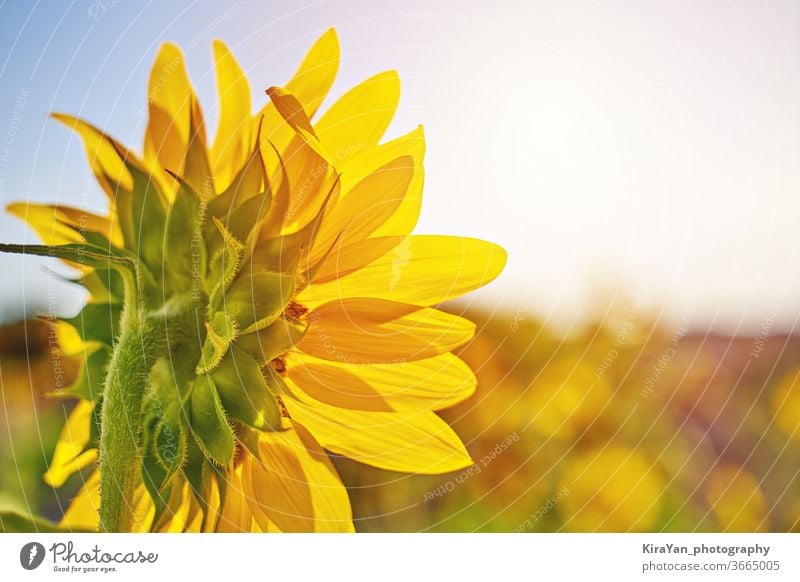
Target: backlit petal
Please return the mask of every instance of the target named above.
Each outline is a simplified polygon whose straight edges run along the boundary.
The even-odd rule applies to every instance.
[[[335,102],[315,125],[316,133],[337,164],[345,162],[355,155],[377,144],[392,120],[399,100],[400,84],[396,71],[388,71],[374,76],[351,89]]]
[[[251,122],[251,95],[247,78],[233,55],[222,41],[214,40],[213,47],[219,97],[220,119],[211,154],[211,162],[214,170],[215,184],[219,191],[225,191],[236,172],[246,162],[250,137],[249,133]]]
[[[317,441],[330,451],[379,468],[402,472],[426,474],[438,474],[459,470],[471,465],[472,461],[462,442],[452,429],[433,412],[368,412],[337,408],[308,399],[305,403],[293,398],[286,398],[285,403],[293,419],[307,428]]]
[[[44,475],[44,482],[53,487],[61,487],[68,478],[76,472],[93,463],[97,458],[97,450],[93,448],[85,450],[90,438],[91,415],[95,405],[91,402],[81,399],[70,413],[65,424],[62,429],[47,471]]]
[[[472,338],[475,328],[473,322],[435,309],[384,300],[351,298],[325,304],[315,309],[309,316],[310,326],[304,337],[298,345],[298,349],[313,356],[329,360],[360,364],[401,362],[425,359],[456,348]]]
[[[399,411],[430,410],[440,410],[456,404],[471,396],[476,386],[476,380],[471,368],[450,352],[418,361],[381,365],[353,365],[319,359],[302,353],[290,352],[286,357],[287,373],[293,384],[315,399],[333,406],[362,410]]]
[[[369,265],[345,277],[325,283],[311,285],[300,294],[299,301],[305,305],[314,305],[344,297],[358,296],[389,299],[424,305],[431,305],[455,298],[484,285],[497,277],[504,267],[507,255],[502,248],[492,243],[476,239],[444,236],[420,235],[408,237],[386,254]]]
[[[295,425],[285,431],[261,433],[259,439],[260,463],[257,459],[245,464],[242,477],[250,505],[257,520],[264,514],[283,531],[300,532],[325,531],[353,531],[351,510],[347,493],[327,455],[302,426]]]

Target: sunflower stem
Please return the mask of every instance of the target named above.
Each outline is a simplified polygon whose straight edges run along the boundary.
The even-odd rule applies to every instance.
[[[106,376],[102,406],[99,467],[100,475],[100,530],[106,532],[129,532],[133,523],[134,500],[133,496],[141,465],[142,402],[149,379],[149,372],[160,342],[152,327],[144,324],[138,278],[131,273],[123,273],[125,285],[124,307],[120,323],[120,334],[115,344]]]

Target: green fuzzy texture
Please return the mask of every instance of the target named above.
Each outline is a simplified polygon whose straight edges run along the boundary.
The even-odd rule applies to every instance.
[[[118,143],[83,121],[80,125],[111,145],[132,178],[130,188],[121,186],[111,175],[97,175],[106,189],[114,192],[115,227],[121,235],[121,247],[113,244],[105,233],[83,230],[65,222],[83,241],[56,246],[0,244],[0,251],[59,258],[89,267],[79,281],[93,298],[76,316],[63,320],[75,328],[88,349],[78,379],[63,393],[95,402],[90,447],[99,444],[100,495],[100,530],[107,532],[126,532],[132,530],[135,486],[143,482],[156,508],[152,529],[158,530],[181,505],[186,484],[193,495],[190,512],[205,511],[213,484],[221,499],[225,496],[225,470],[231,466],[237,451],[253,440],[255,432],[281,430],[281,410],[275,395],[281,383],[268,364],[301,340],[308,326],[288,316],[285,310],[311,273],[304,266],[323,213],[296,232],[281,236],[279,228],[289,200],[286,179],[273,197],[259,147],[254,145],[247,162],[224,191],[216,194],[204,142],[197,131],[198,119],[190,115],[190,141],[180,175],[170,173],[179,186],[174,196],[166,196],[152,174]]]

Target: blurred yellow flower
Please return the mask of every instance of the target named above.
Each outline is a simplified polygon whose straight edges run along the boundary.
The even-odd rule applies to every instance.
[[[749,472],[743,468],[729,463],[721,463],[713,469],[704,484],[704,495],[712,511],[718,522],[719,530],[727,532],[756,532],[767,531],[767,505],[762,491],[756,478]]]
[[[604,377],[597,374],[595,369],[591,365],[576,358],[562,358],[544,368],[534,381],[527,394],[526,407],[533,414],[532,427],[544,435],[566,440],[572,440],[576,438],[596,420],[611,396],[611,388]]]
[[[776,425],[791,439],[800,440],[800,369],[795,369],[784,376],[774,390],[771,400],[771,407]]]
[[[661,497],[665,481],[658,466],[652,464],[642,452],[609,443],[607,446],[590,449],[564,460],[564,469],[559,481],[560,487],[570,493],[562,499],[559,508],[564,519],[564,528],[570,531],[587,532],[601,531],[616,532],[651,531],[657,521],[661,505]]]

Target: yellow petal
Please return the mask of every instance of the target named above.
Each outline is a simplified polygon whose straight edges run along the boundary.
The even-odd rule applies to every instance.
[[[375,236],[406,235],[410,234],[416,225],[420,213],[424,176],[423,162],[425,151],[425,137],[421,126],[405,135],[379,146],[370,148],[346,161],[340,168],[342,176],[342,198],[346,198],[353,187],[366,177],[393,160],[405,156],[413,158],[414,176],[398,209],[386,222],[377,229]]]
[[[242,478],[250,506],[257,521],[264,515],[280,529],[289,532],[340,531],[353,531],[351,510],[347,493],[327,455],[302,426],[295,425],[285,431],[260,433],[258,446],[260,459],[244,464]],[[263,524],[261,528],[268,529],[269,524]]]
[[[309,117],[302,104],[292,93],[285,89],[280,87],[270,87],[266,92],[275,106],[278,112],[285,122],[291,126],[295,131],[304,137],[311,140],[316,140],[317,137],[310,121]]]
[[[70,503],[61,520],[60,525],[68,529],[99,530],[100,489],[100,476],[99,471],[94,471]],[[133,517],[131,527],[131,532],[137,533],[149,531],[154,514],[155,508],[144,486],[140,485],[136,488],[132,501],[134,505]]]
[[[132,177],[120,156],[112,144],[112,140],[101,131],[87,122],[69,115],[58,113],[54,113],[52,117],[75,131],[82,139],[91,168],[106,193],[112,201],[116,198],[116,187],[115,183],[124,189],[130,191],[133,186]],[[135,157],[122,148],[126,156]]]
[[[316,42],[309,51],[293,77],[284,87],[286,91],[294,95],[301,104],[308,118],[312,118],[327,94],[337,73],[339,61],[339,48],[338,39],[334,30],[329,28]],[[296,134],[287,124],[283,123],[274,104],[270,101],[253,119],[255,128],[263,115],[262,151],[271,151],[270,141],[283,155]],[[269,166],[270,176],[275,173],[277,160],[272,160]]]
[[[286,357],[287,373],[293,384],[315,399],[333,406],[362,410],[396,411],[439,410],[455,405],[472,395],[476,386],[476,380],[471,368],[450,352],[422,360],[377,366],[373,365],[360,366],[328,361],[291,351]]]
[[[292,231],[304,226],[317,216],[324,200],[330,191],[337,177],[322,146],[317,139],[302,105],[292,94],[278,87],[272,87],[267,91],[285,123],[290,125],[295,134],[284,153],[282,169],[292,187],[287,210],[283,219],[284,231]]]
[[[67,322],[62,320],[56,320],[49,325],[55,325],[55,336],[57,340],[58,347],[64,355],[73,356],[77,355],[81,357],[86,358],[90,352],[91,345],[83,342],[78,331],[74,326]]]
[[[249,132],[251,121],[251,95],[247,78],[233,55],[222,41],[214,40],[213,47],[219,97],[220,118],[217,132],[211,152],[211,161],[214,169],[215,185],[219,191],[224,191],[230,183],[237,170],[243,166],[247,157],[249,142]]]
[[[313,284],[320,284],[344,277],[368,265],[388,253],[405,239],[401,235],[391,237],[383,237],[371,238],[347,244],[337,245],[336,249],[328,255],[316,268],[316,272],[313,278]]]
[[[145,161],[152,166],[178,172],[182,169],[189,137],[189,123],[194,93],[187,73],[183,54],[180,48],[170,43],[164,43],[160,49],[150,74],[148,92],[149,117],[145,135],[144,148]],[[202,116],[196,122],[200,133],[204,135]]]
[[[260,532],[261,528],[256,524],[249,506],[241,478],[242,466],[240,465],[228,473],[225,500],[224,505],[220,513],[217,523],[216,531],[222,533]]]
[[[99,509],[100,503],[99,480],[99,471],[95,471],[84,483],[83,487],[77,493],[70,503],[61,520],[60,525],[68,529],[84,529],[97,530],[99,527]]]
[[[425,305],[431,305],[455,298],[486,284],[498,276],[506,263],[506,253],[501,247],[485,241],[469,238],[427,235],[409,236],[381,258],[343,278],[320,284],[312,284],[302,292],[298,299],[301,304],[311,306],[345,297],[355,296],[381,298]]]
[[[303,105],[309,117],[313,117],[327,94],[335,78],[338,69],[340,52],[338,38],[335,31],[332,27],[326,31],[315,43],[309,51],[291,80],[286,85],[286,89],[297,97]]]
[[[332,155],[335,163],[343,163],[359,153],[377,144],[390,124],[398,105],[400,90],[399,78],[395,71],[388,71],[374,76],[353,88],[336,101],[315,125],[316,131],[321,141]]]
[[[95,462],[97,455],[97,449],[84,450],[90,439],[91,416],[95,405],[91,402],[80,400],[70,413],[60,435],[47,471],[44,475],[44,481],[49,485],[56,488],[61,487],[70,476],[76,472]]]
[[[475,327],[473,323],[463,318],[434,309],[384,300],[352,298],[321,305],[310,314],[308,330],[297,347],[300,351],[323,359],[357,364],[402,362],[424,359],[452,350],[473,338]]]
[[[309,399],[302,402],[294,398],[286,398],[284,402],[294,420],[305,427],[323,447],[333,452],[379,468],[407,473],[438,474],[459,470],[471,465],[472,461],[463,444],[453,430],[433,412],[368,412],[337,408]]]
[[[37,233],[45,244],[57,245],[84,241],[83,237],[74,229],[101,233],[115,245],[122,246],[121,234],[118,228],[114,228],[112,221],[109,217],[97,215],[82,209],[65,206],[30,203],[13,203],[7,206],[8,212],[20,218],[29,224]]]
[[[365,239],[378,229],[395,213],[405,197],[414,174],[414,161],[409,155],[391,161],[365,178],[353,187],[347,195],[342,197],[325,217],[320,228],[310,260],[312,265],[326,254],[335,240],[339,237],[338,245],[343,246]]]

